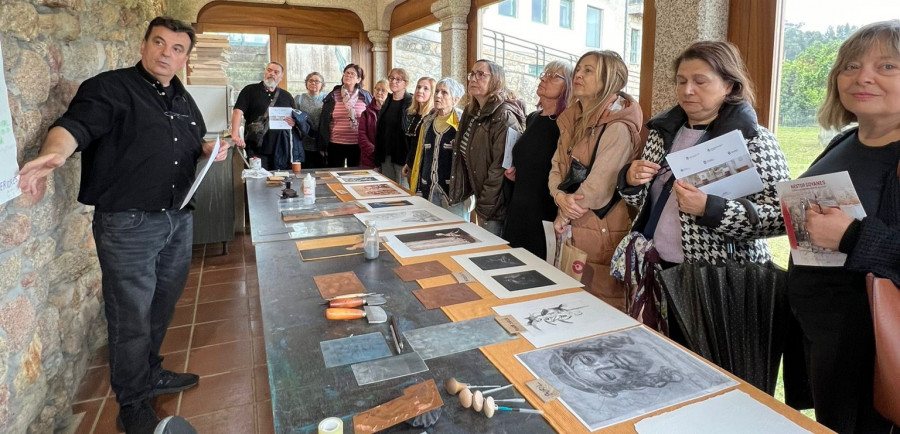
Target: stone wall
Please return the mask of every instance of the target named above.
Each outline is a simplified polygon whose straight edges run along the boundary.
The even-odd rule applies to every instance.
[[[92,209],[77,202],[81,159],[77,153],[50,177],[45,197],[37,203],[21,197],[0,206],[0,433],[46,433],[65,429],[72,420],[70,404],[94,350],[105,343],[106,336],[101,304],[100,275],[90,228]],[[37,155],[48,127],[62,114],[82,81],[102,71],[132,65],[139,59],[139,44],[149,20],[163,11],[165,0],[3,0],[0,4],[0,42],[20,165]]]

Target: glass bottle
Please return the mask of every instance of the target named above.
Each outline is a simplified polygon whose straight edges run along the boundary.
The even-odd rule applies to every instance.
[[[372,222],[367,221],[365,231],[363,235],[363,242],[364,254],[366,259],[378,259],[380,248],[380,239],[378,230]]]

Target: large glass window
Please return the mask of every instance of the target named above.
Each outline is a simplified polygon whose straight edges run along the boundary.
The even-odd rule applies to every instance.
[[[586,44],[588,47],[601,48],[602,37],[603,27],[602,29],[603,10],[592,7],[587,7],[586,24]]]
[[[229,86],[233,89],[232,93],[234,100],[244,86],[262,81],[264,67],[269,61],[270,45],[269,34],[227,33],[209,33],[227,36],[230,47],[227,57],[228,62],[225,68]]]
[[[629,63],[636,64],[640,62],[641,50],[641,29],[631,29],[630,40]]]
[[[333,45],[294,43],[287,42],[286,47],[286,77],[288,90],[294,95],[307,91],[305,84],[305,77],[312,72],[319,72],[324,78],[323,92],[329,92],[333,86],[340,84],[343,68],[351,62],[351,48],[347,45]]]
[[[572,15],[573,11],[572,6],[572,0],[560,0],[560,19],[559,24],[561,28],[572,29]]]
[[[439,30],[440,23],[436,23],[399,36],[392,38],[392,63],[391,67],[402,68],[406,70],[410,78],[407,89],[413,92],[417,80],[422,77],[431,77],[438,81],[441,77],[441,34]],[[375,77],[376,81],[386,77]]]
[[[532,0],[532,22],[547,24],[547,0]]]
[[[592,8],[596,14],[592,22],[585,17],[584,1],[560,0],[560,26],[564,28],[568,9],[570,30],[560,30],[548,32],[544,24],[533,21],[529,14],[513,19],[504,13],[503,9],[507,2],[497,3],[483,7],[479,12],[480,33],[481,37],[476,57],[495,61],[504,68],[507,85],[531,110],[537,103],[536,89],[539,83],[538,77],[548,62],[555,60],[563,60],[573,64],[586,51],[598,48],[602,40],[602,48],[617,51],[628,64],[629,78],[625,91],[638,99],[640,84],[640,46],[634,47],[631,40],[633,30],[637,30],[639,39],[643,17],[643,3],[637,3],[633,0],[591,0],[591,4],[602,3],[604,10]],[[608,12],[606,23],[601,23],[603,10]],[[533,1],[533,7],[547,2]],[[584,42],[591,39],[596,42],[592,46]],[[580,14],[574,14],[575,7],[580,9]],[[632,50],[637,50],[637,54],[632,55]],[[555,15],[547,18],[556,20]]]
[[[501,15],[511,17],[517,17],[517,0],[506,0],[498,4],[498,13]]]

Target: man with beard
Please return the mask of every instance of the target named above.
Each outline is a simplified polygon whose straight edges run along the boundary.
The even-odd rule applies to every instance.
[[[268,131],[264,134],[258,136],[251,125],[256,121],[258,126],[268,124],[268,107],[287,107],[296,108],[292,95],[287,91],[277,86],[284,74],[284,67],[278,62],[272,61],[266,65],[263,82],[245,86],[241,91],[234,106],[232,120],[232,137],[234,145],[240,147],[246,147],[249,156],[260,158],[263,169],[274,170],[274,155],[278,131]],[[242,138],[238,132],[242,115],[245,122],[244,137]],[[291,116],[284,120],[293,128],[294,122]]]

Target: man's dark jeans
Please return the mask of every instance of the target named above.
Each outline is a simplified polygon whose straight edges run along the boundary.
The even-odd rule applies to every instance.
[[[146,399],[151,388],[151,382],[160,372],[162,359],[159,355],[159,350],[174,312],[174,308],[184,289],[189,272],[191,260],[193,221],[191,211],[157,212],[130,211],[109,213],[94,212],[93,231],[102,273],[102,288],[108,325],[109,361],[112,388],[120,405],[127,405]]]

